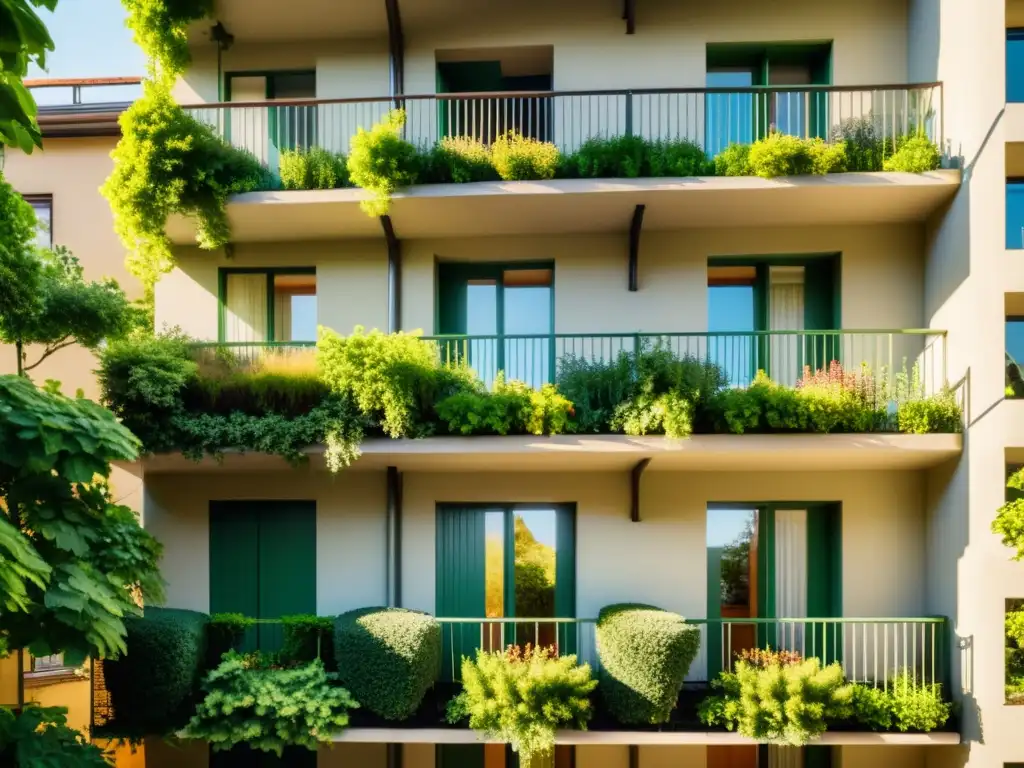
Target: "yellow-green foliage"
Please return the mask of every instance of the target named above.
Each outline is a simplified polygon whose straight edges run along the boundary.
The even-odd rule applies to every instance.
[[[289,150],[281,153],[279,174],[283,188],[290,190],[332,189],[350,186],[346,156],[320,148],[314,147],[309,149],[301,149]]]
[[[187,37],[188,26],[195,21],[211,16],[214,10],[214,0],[121,0],[127,14],[126,25],[134,32],[134,39],[151,61],[159,66],[161,76],[171,77],[185,71],[191,61]]]
[[[993,532],[1001,535],[1003,544],[1015,550],[1013,559],[1019,561],[1024,559],[1024,494],[1018,493],[1016,498],[1008,500],[998,509],[996,517],[992,524]],[[1007,487],[1018,492],[1024,491],[1024,470],[1016,470],[1007,481]]]
[[[926,136],[922,134],[899,138],[897,145],[897,151],[884,161],[884,170],[894,172],[921,173],[939,168],[941,159],[939,148]]]
[[[575,655],[556,657],[547,649],[532,649],[528,646],[523,652],[517,647],[491,653],[478,651],[475,659],[464,658],[462,664],[463,692],[449,704],[448,719],[454,723],[468,717],[470,727],[492,738],[509,743],[519,753],[521,763],[529,765],[532,760],[550,755],[554,748],[555,731],[560,728],[585,729],[591,714],[590,694],[598,684],[592,679],[589,665],[579,665]]]
[[[423,180],[433,183],[462,183],[497,180],[499,176],[493,165],[490,148],[477,139],[469,137],[446,137],[441,139],[429,154]]]
[[[492,162],[499,176],[504,180],[548,180],[554,178],[559,165],[560,156],[559,149],[553,144],[511,133],[493,142],[491,149]]]
[[[822,668],[819,659],[813,658],[796,664],[772,664],[760,668],[743,661],[737,662],[734,673],[724,672],[712,685],[723,694],[710,697],[701,703],[700,718],[709,726],[722,725],[752,739],[783,745],[803,746],[825,732],[829,721],[849,718],[853,713],[853,686],[847,683],[841,666],[837,662]]]
[[[112,153],[114,170],[101,189],[111,206],[116,231],[129,252],[127,267],[149,289],[159,277],[173,267],[174,262],[165,228],[167,220],[173,213],[196,217],[198,245],[211,250],[229,242],[230,231],[225,208],[228,195],[262,188],[269,184],[267,171],[253,156],[226,143],[207,126],[197,121],[174,102],[166,84],[146,82],[143,96],[119,117],[123,136]]]
[[[399,189],[416,183],[420,172],[421,160],[416,147],[401,137],[406,118],[404,110],[392,110],[384,119],[369,130],[360,128],[351,141],[351,151],[347,161],[349,176],[352,183],[372,193],[374,198],[362,202],[360,207],[371,216],[382,216],[389,212],[392,194]]]

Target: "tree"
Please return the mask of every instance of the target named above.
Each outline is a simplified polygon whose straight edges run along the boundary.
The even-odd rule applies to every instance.
[[[35,387],[26,377],[0,375],[0,633],[12,648],[27,647],[33,655],[42,656],[64,652],[101,657],[126,652],[124,616],[141,615],[141,605],[163,600],[163,583],[156,565],[162,548],[141,526],[133,510],[112,501],[107,484],[112,460],[131,461],[137,458],[139,442],[108,410],[84,398],[71,398]]]
[[[33,98],[22,82],[31,62],[45,70],[45,54],[54,50],[54,43],[34,8],[43,7],[50,11],[54,11],[59,0],[0,0],[0,143],[18,147],[28,154],[42,145],[42,136],[36,120],[37,108]]]
[[[134,325],[138,311],[131,306],[117,282],[109,278],[96,282],[86,282],[80,262],[66,248],[38,249],[35,245],[37,226],[34,210],[0,175],[0,341],[15,345],[18,373],[28,373],[56,351],[75,344],[94,349],[105,339],[123,337]],[[35,362],[27,363],[25,347],[31,344],[42,345],[42,350]]]

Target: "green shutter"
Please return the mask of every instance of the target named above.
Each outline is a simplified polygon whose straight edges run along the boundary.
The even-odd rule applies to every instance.
[[[768,263],[758,263],[755,267],[756,273],[753,292],[754,331],[769,331],[769,275],[770,269]],[[756,356],[750,378],[752,381],[758,370],[763,370],[767,373],[770,369],[769,351],[770,347],[768,335],[761,335],[756,338]]]
[[[575,554],[576,532],[576,509],[570,506],[556,508],[556,549],[554,606],[556,618],[576,618],[576,592],[575,587],[576,569]],[[577,625],[571,624],[562,624],[558,630],[558,651],[563,654],[574,654],[578,652],[576,631]]]
[[[257,502],[211,501],[209,511],[210,613],[234,612],[253,617],[259,616],[258,593],[258,532],[259,514]],[[246,633],[240,650],[247,651],[256,650],[258,641],[256,629],[252,628]]]
[[[707,680],[714,680],[722,670],[722,626],[711,622],[721,619],[721,567],[722,547],[707,547],[707,597],[706,616],[709,622],[706,628],[707,646]]]
[[[467,279],[465,267],[461,265],[449,263],[440,263],[437,269],[438,291],[437,334],[466,334],[467,290]]]
[[[806,331],[825,330],[838,330],[834,303],[835,287],[838,281],[838,266],[836,258],[821,258],[808,261],[804,269],[804,327]],[[827,368],[833,359],[841,362],[839,337],[835,335],[809,335],[805,345],[805,363],[813,369]]]
[[[485,513],[481,509],[438,506],[436,536],[436,615],[445,618],[479,618],[485,616],[486,601],[485,528]],[[452,680],[457,674],[462,656],[471,656],[479,646],[481,628],[479,623],[443,626],[443,679]]]
[[[436,744],[435,761],[436,768],[484,768],[484,746],[480,744]]]
[[[312,501],[276,501],[260,503],[258,603],[259,619],[272,619],[287,615],[316,613],[316,504]],[[282,627],[276,624],[259,625],[259,646],[262,651],[279,652],[283,639]]]
[[[763,506],[758,508],[758,563],[758,618],[776,618],[775,601],[775,509]],[[759,647],[766,648],[770,638],[768,625],[760,624],[757,630]]]
[[[809,618],[836,618],[842,616],[842,520],[841,505],[837,503],[809,507],[807,514],[807,546],[808,578],[807,613]],[[842,660],[842,635],[839,625],[820,625],[813,628],[812,637],[807,638],[809,652],[817,654],[826,663]]]

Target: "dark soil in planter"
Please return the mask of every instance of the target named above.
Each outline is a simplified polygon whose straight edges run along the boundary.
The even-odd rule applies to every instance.
[[[350,727],[360,728],[467,728],[466,724],[458,725],[450,725],[445,718],[448,702],[461,691],[461,683],[442,682],[436,684],[426,694],[417,712],[407,719],[400,721],[389,721],[364,708],[350,710]]]

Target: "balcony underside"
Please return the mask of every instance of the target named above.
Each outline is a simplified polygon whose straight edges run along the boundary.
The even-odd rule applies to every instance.
[[[645,205],[644,231],[708,227],[877,224],[922,221],[953,197],[960,182],[960,170],[942,170],[919,174],[893,173],[850,173],[765,179],[751,177],[567,180],[536,182],[487,182],[416,186],[395,195],[390,213],[399,238],[459,237],[530,234],[628,233],[636,205]],[[233,242],[264,242],[382,237],[380,223],[360,210],[359,203],[370,196],[362,189],[254,192],[233,197],[227,207]],[[195,222],[178,216],[168,222],[167,233],[175,245],[195,244]]]
[[[577,731],[568,730],[556,732],[556,743],[568,745],[704,745],[715,746],[756,744],[754,740],[736,733],[725,732]],[[350,728],[334,738],[335,742],[366,743],[409,743],[466,744],[486,741],[473,731],[460,729],[368,728]],[[961,740],[960,734],[953,732],[907,733],[835,732],[825,732],[815,744],[826,745],[884,745],[895,746],[958,745]]]
[[[644,458],[650,458],[649,470],[684,471],[734,471],[739,468],[754,471],[819,471],[908,469],[913,470],[934,467],[958,456],[963,448],[961,434],[905,435],[901,434],[761,435],[697,435],[685,440],[617,435],[565,435],[550,437],[515,436],[505,437],[439,437],[417,440],[368,439],[361,446],[362,455],[348,471],[381,470],[392,465],[403,471],[492,471],[517,472],[629,470]],[[132,472],[146,474],[222,471],[260,472],[289,470],[289,465],[282,458],[265,454],[226,453],[220,461],[210,457],[197,462],[174,453],[148,457],[130,467]],[[326,470],[322,447],[309,448],[312,470]]]

